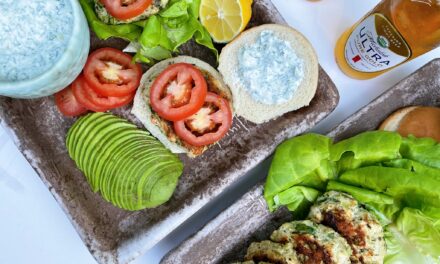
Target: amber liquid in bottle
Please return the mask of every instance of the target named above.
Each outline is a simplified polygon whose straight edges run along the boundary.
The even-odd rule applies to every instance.
[[[342,35],[338,41],[335,50],[336,61],[343,72],[350,77],[357,79],[369,79],[377,76],[399,65],[415,58],[439,46],[440,44],[440,0],[384,0],[378,5],[356,24]]]

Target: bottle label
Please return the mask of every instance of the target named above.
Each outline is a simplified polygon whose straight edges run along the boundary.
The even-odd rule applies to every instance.
[[[404,62],[410,58],[411,54],[411,50],[406,42],[396,29],[386,17],[378,13],[373,13],[356,26],[347,41],[345,48],[345,58],[348,64],[355,70],[362,72],[379,72],[391,68]]]

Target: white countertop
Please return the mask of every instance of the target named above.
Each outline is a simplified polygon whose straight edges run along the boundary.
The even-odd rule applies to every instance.
[[[26,264],[33,263],[56,264],[91,264],[96,262],[90,254],[66,216],[39,178],[12,142],[5,128],[0,128],[0,264]],[[440,57],[440,49],[428,53],[375,79],[363,81],[352,80],[341,73],[335,62],[333,52],[336,41],[342,32],[353,24],[376,4],[379,0],[322,0],[314,3],[304,0],[273,0],[287,22],[308,37],[317,51],[320,63],[334,81],[340,92],[340,101],[336,110],[313,130],[319,132],[327,131],[396,83],[432,59]],[[255,180],[247,180],[238,185],[229,193],[194,216],[134,263],[158,263],[165,253],[179,244],[178,243],[194,232],[234,200],[241,196]],[[246,175],[250,178],[262,177],[265,175]]]

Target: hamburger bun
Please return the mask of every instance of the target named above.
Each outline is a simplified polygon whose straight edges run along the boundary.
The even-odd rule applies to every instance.
[[[243,32],[231,42],[222,49],[219,59],[219,70],[222,75],[225,82],[230,88],[234,99],[233,103],[235,114],[255,123],[262,123],[275,118],[283,114],[300,108],[308,105],[314,96],[317,88],[319,67],[318,66],[318,60],[315,51],[307,39],[300,33],[291,27],[275,24],[264,24],[266,25],[257,26]],[[265,104],[254,100],[244,83],[238,75],[239,69],[239,58],[240,50],[244,47],[248,47],[256,42],[263,31],[268,31],[273,32],[276,37],[288,43],[296,54],[303,66],[303,76],[289,101],[277,104]]]
[[[434,139],[440,142],[440,108],[436,107],[416,106],[408,107],[400,109],[392,114],[385,120],[382,123],[379,128],[381,130],[391,131],[395,131],[404,136],[413,135],[416,137],[429,137]]]
[[[133,103],[133,107],[131,113],[136,116],[149,132],[160,141],[169,149],[174,153],[187,153],[189,157],[194,157],[203,153],[209,146],[197,147],[191,146],[179,139],[174,132],[172,123],[162,119],[151,109],[149,95],[150,97],[150,87],[158,75],[169,66],[176,63],[185,63],[192,64],[201,71],[204,76],[208,86],[208,91],[214,92],[229,101],[231,106],[232,97],[229,89],[223,82],[220,74],[211,66],[207,63],[195,58],[187,56],[179,56],[162,61],[156,64],[152,67],[142,76],[139,87],[136,93]]]

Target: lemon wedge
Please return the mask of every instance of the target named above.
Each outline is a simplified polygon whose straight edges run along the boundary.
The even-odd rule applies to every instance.
[[[213,40],[218,43],[225,43],[230,41],[240,33],[246,26],[251,18],[252,10],[251,8],[252,0],[201,0],[200,11],[200,21],[210,34]]]

